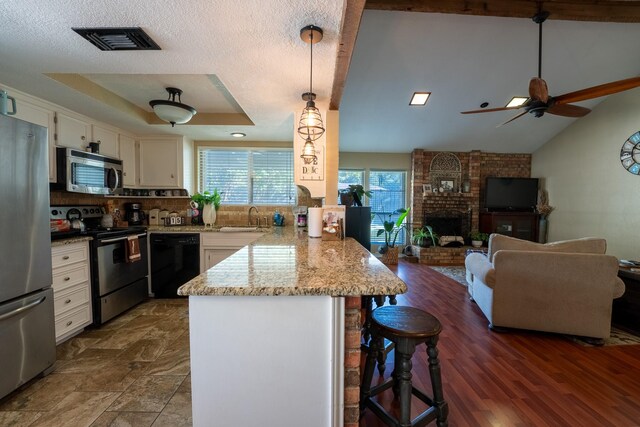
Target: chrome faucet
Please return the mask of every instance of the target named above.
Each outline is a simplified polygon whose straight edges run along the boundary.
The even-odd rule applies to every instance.
[[[256,206],[252,206],[249,208],[248,215],[248,225],[251,226],[252,224],[251,217],[252,219],[252,210],[255,210],[256,214],[260,215],[259,214],[258,208]],[[259,216],[258,218],[258,227],[259,225]]]

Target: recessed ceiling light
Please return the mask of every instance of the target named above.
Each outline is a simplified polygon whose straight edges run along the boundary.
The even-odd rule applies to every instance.
[[[426,103],[431,93],[432,92],[414,92],[409,105],[412,106],[424,106]]]
[[[237,138],[241,138],[246,136],[246,134],[244,133],[238,132],[234,132],[230,134],[232,135],[230,136]]]
[[[513,107],[517,107],[522,105],[530,98],[526,97],[513,97],[510,101],[506,106],[506,108]]]

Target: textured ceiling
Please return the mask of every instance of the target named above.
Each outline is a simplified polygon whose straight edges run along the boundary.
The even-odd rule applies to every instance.
[[[409,152],[415,148],[461,151],[476,149],[500,152],[532,152],[577,119],[546,115],[540,118],[527,115],[505,126],[495,127],[517,114],[512,111],[461,116],[460,111],[476,109],[486,100],[493,107],[502,107],[514,96],[527,96],[529,79],[537,74],[538,28],[530,19],[486,17],[420,13],[371,11],[367,9],[363,16],[340,109],[340,151]],[[612,81],[640,75],[640,56],[638,52],[640,36],[640,24],[620,24],[566,21],[553,21],[552,17],[544,24],[542,74],[553,96]],[[409,100],[414,91],[431,91],[432,95],[425,107],[409,107]],[[591,108],[605,97],[577,104]]]
[[[98,119],[138,133],[181,133],[197,139],[229,139],[229,131],[242,130],[250,140],[292,140],[293,111],[301,110],[304,105],[299,95],[308,90],[309,46],[299,39],[299,29],[312,23],[324,28],[324,41],[314,46],[314,90],[318,95],[318,105],[324,109],[328,104],[334,71],[343,1],[315,2],[292,0],[252,0],[234,1],[116,0],[97,2],[74,0],[28,0],[19,2],[7,1],[0,2],[2,21],[0,28],[0,82]],[[99,80],[101,74],[165,75],[187,75],[184,80],[176,76],[176,85],[185,91],[182,100],[199,110],[213,108],[230,108],[245,112],[256,126],[181,126],[171,129],[170,125],[150,126],[45,76],[44,73],[76,73]],[[71,27],[141,26],[161,47],[162,51],[102,52],[73,32]],[[186,89],[193,75],[216,76],[231,97],[206,101],[202,108],[195,102],[202,95]],[[137,87],[109,79],[105,84],[135,104],[144,104],[143,99],[165,98],[164,86],[159,80],[153,96],[147,95],[152,85],[151,81]]]

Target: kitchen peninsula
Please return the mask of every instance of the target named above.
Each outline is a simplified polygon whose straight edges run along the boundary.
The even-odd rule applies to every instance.
[[[213,419],[216,426],[262,425],[326,427],[343,425],[344,405],[345,296],[402,294],[407,290],[405,283],[354,240],[328,241],[308,238],[306,233],[292,227],[276,228],[181,287],[177,293],[189,296],[189,306],[193,417],[194,426],[210,425]]]

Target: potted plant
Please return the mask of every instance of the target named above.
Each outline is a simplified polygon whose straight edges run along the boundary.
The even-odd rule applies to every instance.
[[[220,206],[221,202],[221,196],[216,187],[212,193],[206,191],[203,193],[194,193],[191,198],[193,204],[197,206],[193,209],[198,209],[201,213],[200,217],[205,226],[214,226],[217,217],[216,213]]]
[[[487,233],[483,233],[478,231],[472,231],[469,235],[470,240],[471,238],[471,243],[473,247],[480,247],[482,246],[484,242],[488,241],[489,236]]]
[[[434,233],[431,226],[426,225],[420,229],[415,229],[413,233],[413,242],[419,246],[424,247],[435,246],[437,245],[436,240],[440,237],[435,233]]]
[[[385,237],[385,244],[381,246],[378,251],[383,255],[382,262],[386,264],[398,264],[398,249],[396,245],[397,235],[404,229],[406,229],[406,224],[404,224],[406,217],[410,210],[410,209],[401,208],[390,214],[386,220],[382,217],[383,223],[383,229],[378,230],[377,235],[378,237],[384,233]],[[393,214],[400,214],[398,218],[395,222],[391,218]]]
[[[350,184],[349,188],[340,190],[340,201],[342,205],[349,206],[362,206],[363,196],[372,197],[372,191],[365,191],[362,185],[357,184]]]

